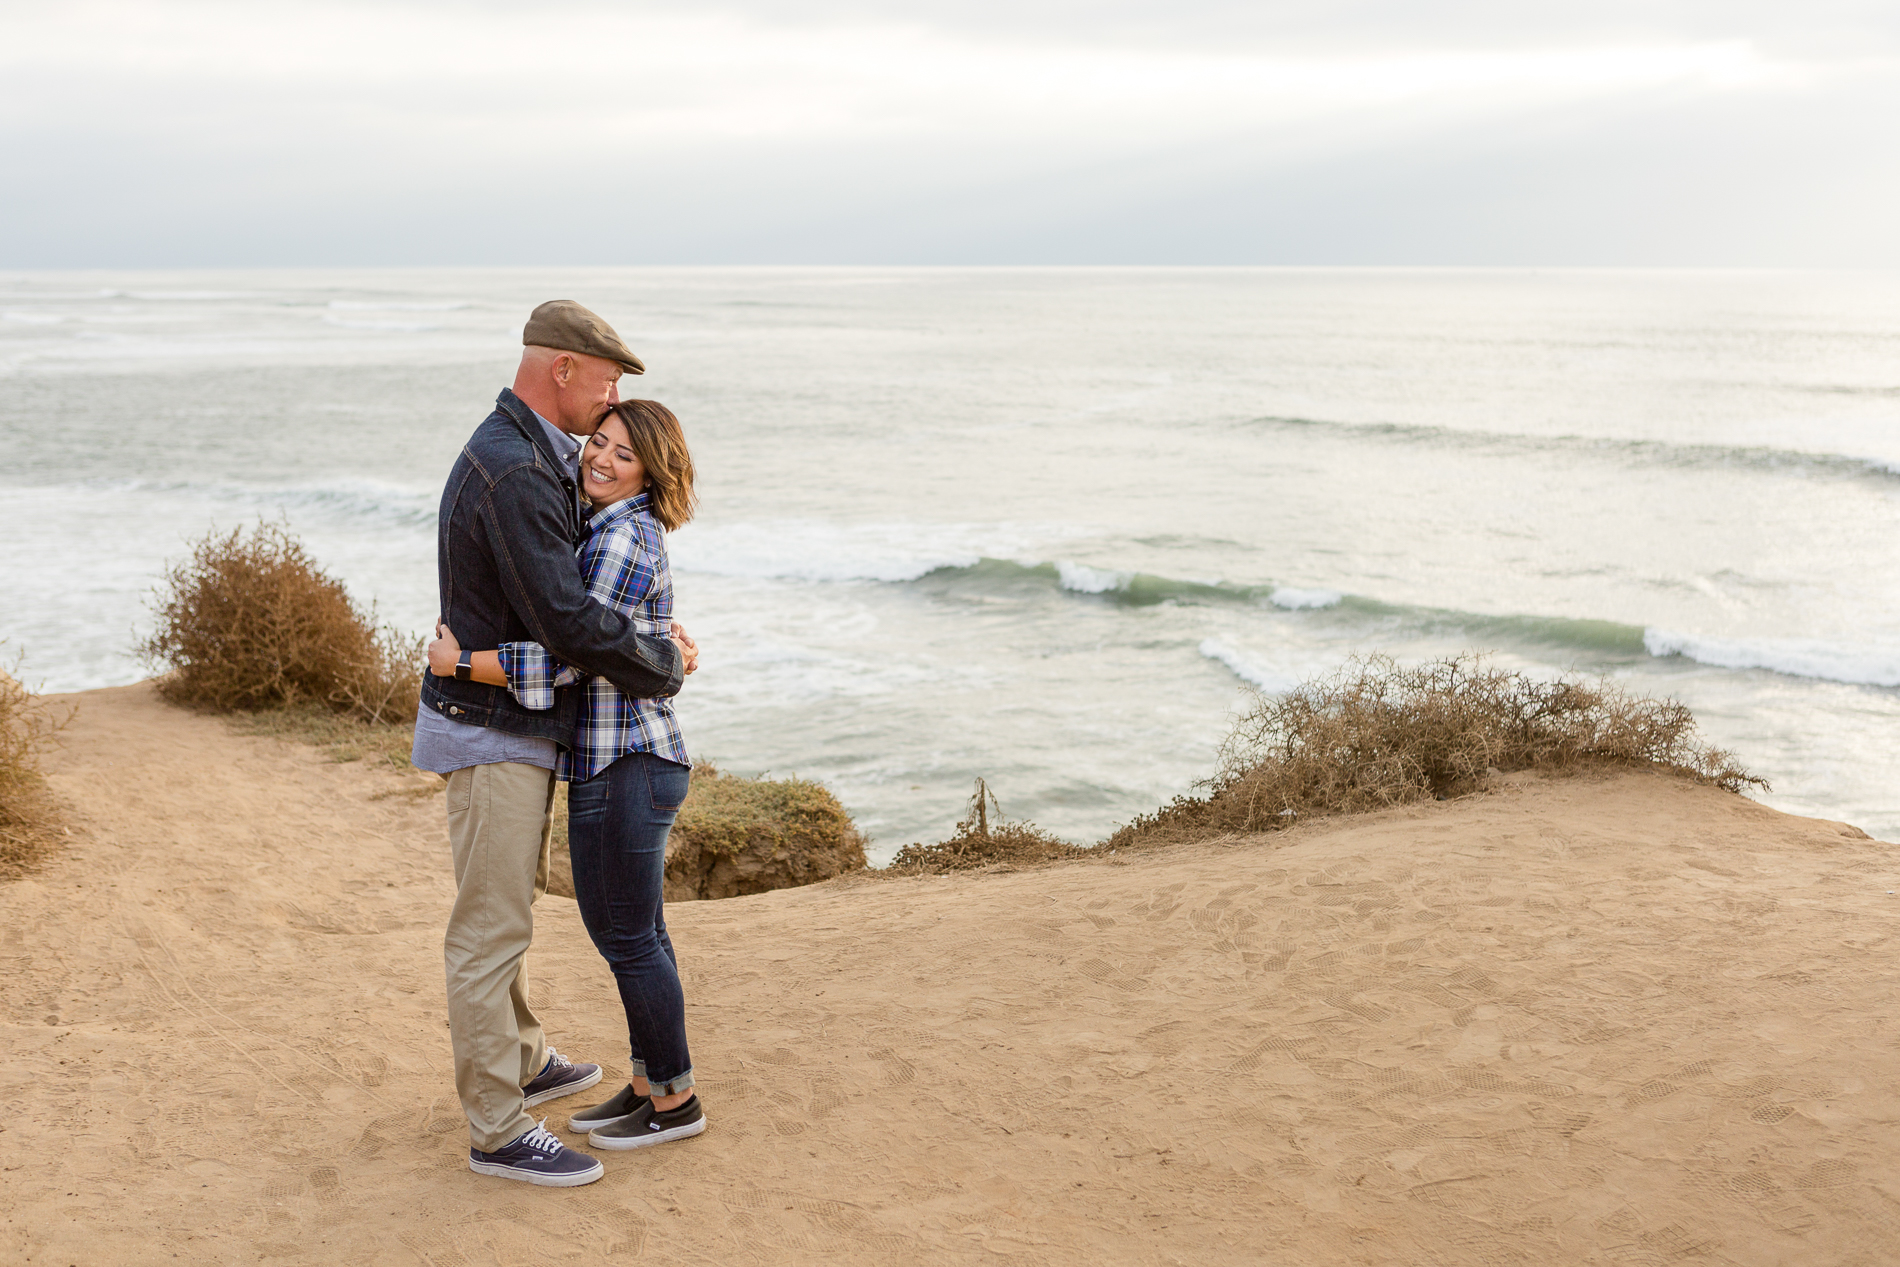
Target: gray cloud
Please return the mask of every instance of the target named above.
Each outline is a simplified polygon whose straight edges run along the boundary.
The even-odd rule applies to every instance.
[[[1874,4],[1429,4],[926,4],[564,5],[528,18],[518,5],[174,5],[141,28],[123,5],[55,17],[9,5],[8,24],[25,42],[0,55],[0,161],[30,177],[0,186],[0,265],[15,267],[265,264],[826,262],[1900,264],[1887,227],[1900,211],[1900,167],[1889,138],[1900,115],[1893,68],[1900,16]]]

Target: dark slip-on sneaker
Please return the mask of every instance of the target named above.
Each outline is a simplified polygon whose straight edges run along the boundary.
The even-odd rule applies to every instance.
[[[627,1118],[641,1107],[650,1103],[649,1097],[636,1093],[630,1083],[604,1103],[577,1111],[569,1117],[566,1129],[571,1133],[585,1135],[594,1130],[610,1126]]]
[[[592,1146],[605,1149],[630,1149],[651,1146],[697,1135],[706,1129],[706,1118],[695,1094],[683,1104],[671,1111],[657,1111],[649,1100],[622,1120],[591,1131],[588,1138]]]

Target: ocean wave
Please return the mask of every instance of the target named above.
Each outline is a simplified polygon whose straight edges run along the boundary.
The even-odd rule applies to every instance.
[[[1257,688],[1270,694],[1278,694],[1291,690],[1298,685],[1298,679],[1264,665],[1218,638],[1206,638],[1198,645],[1200,655],[1224,665],[1238,676]]]
[[[252,298],[252,292],[193,290],[131,291],[118,291],[102,290],[99,297],[121,297],[155,301],[213,301]]]
[[[434,331],[442,328],[437,324],[412,322],[349,320],[325,314],[322,318],[324,324],[346,329],[386,333],[417,333]]]
[[[1900,480],[1900,460],[1827,452],[1814,452],[1765,446],[1695,444],[1628,438],[1604,438],[1573,435],[1549,436],[1415,424],[1340,421],[1268,415],[1251,421],[1252,425],[1290,430],[1329,432],[1349,436],[1518,456],[1542,453],[1605,458],[1651,466],[1740,469],[1838,479]]]
[[[87,487],[82,495],[121,497],[154,496],[190,501],[213,515],[241,521],[282,512],[311,511],[364,526],[435,529],[440,495],[434,490],[416,489],[370,480],[346,480],[326,483],[276,486],[187,481],[126,480],[105,488]]]
[[[1270,594],[1268,599],[1274,606],[1288,610],[1308,610],[1337,606],[1346,598],[1341,592],[1324,589],[1311,589],[1277,585]]]
[[[331,300],[326,306],[331,309],[341,311],[388,311],[445,312],[465,310],[474,306],[471,302],[461,301],[427,302],[399,302]]]
[[[1134,573],[1098,568],[1066,561],[1058,561],[1055,565],[1061,588],[1075,592],[1091,594],[1100,594],[1125,590],[1135,577]]]
[[[972,567],[984,557],[977,530],[952,526],[905,524],[838,525],[814,521],[782,521],[696,527],[669,540],[669,552],[675,570],[736,577],[834,582],[863,581],[912,582],[939,570]]]
[[[1840,644],[1814,639],[1743,639],[1708,637],[1655,628],[1645,629],[1643,639],[1648,653],[1659,658],[1679,657],[1712,667],[1745,670],[1761,670],[1789,676],[1852,684],[1886,687],[1900,686],[1900,648]]]

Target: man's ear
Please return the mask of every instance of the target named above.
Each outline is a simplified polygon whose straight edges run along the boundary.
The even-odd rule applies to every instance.
[[[566,353],[562,353],[555,358],[552,367],[552,375],[558,386],[566,387],[574,366],[574,358]]]

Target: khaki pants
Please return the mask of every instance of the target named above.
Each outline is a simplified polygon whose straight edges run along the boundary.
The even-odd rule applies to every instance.
[[[479,765],[456,771],[448,777],[447,809],[457,891],[444,942],[449,1020],[458,1095],[469,1121],[473,1147],[494,1152],[535,1125],[524,1109],[522,1090],[547,1061],[543,1028],[529,1006],[526,956],[533,934],[532,904],[547,882],[553,786],[552,772],[532,765],[511,762]]]

